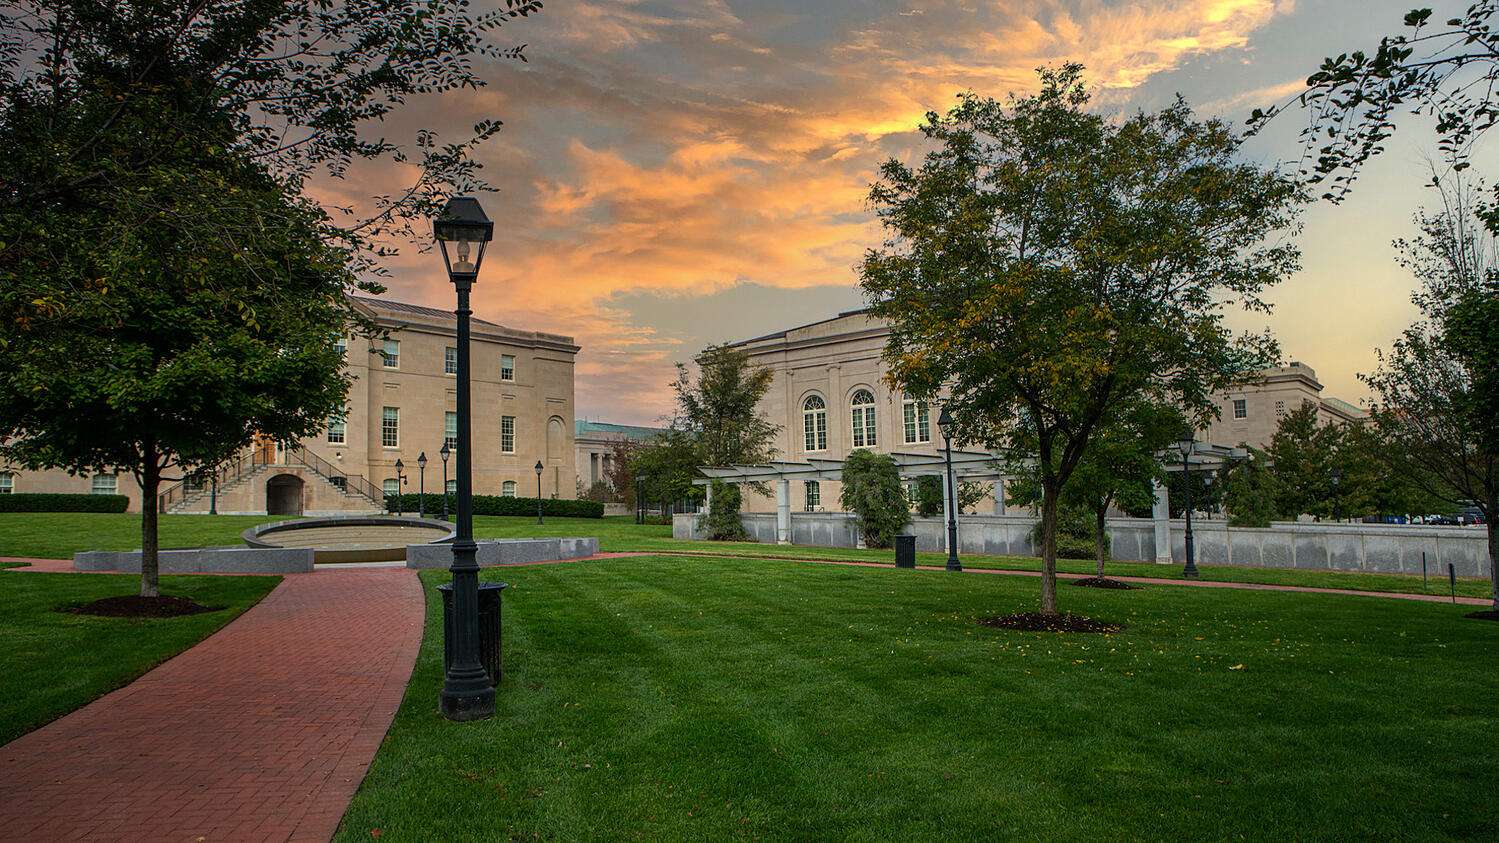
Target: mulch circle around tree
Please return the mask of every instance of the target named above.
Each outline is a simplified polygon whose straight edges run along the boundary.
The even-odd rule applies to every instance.
[[[1499,610],[1494,610],[1485,610],[1472,612],[1465,615],[1466,618],[1494,621],[1499,622]]]
[[[1104,577],[1091,576],[1071,581],[1073,586],[1120,590],[1137,590],[1142,587],[1125,582]]]
[[[1026,612],[1008,615],[987,617],[979,619],[980,624],[992,628],[1025,631],[1078,632],[1108,634],[1123,631],[1123,625],[1110,623],[1072,614],[1046,615]]]
[[[166,618],[193,615],[217,610],[223,607],[208,607],[183,597],[163,596],[151,598],[133,595],[102,598],[85,604],[61,607],[58,611],[75,614],[119,618]]]

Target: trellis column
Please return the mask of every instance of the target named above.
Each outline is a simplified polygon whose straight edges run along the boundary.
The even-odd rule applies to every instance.
[[[1159,564],[1171,564],[1172,554],[1169,494],[1166,487],[1157,480],[1152,480],[1154,499],[1152,510],[1155,550],[1155,561]]]
[[[790,484],[788,479],[782,478],[777,481],[777,543],[784,545],[791,544]]]

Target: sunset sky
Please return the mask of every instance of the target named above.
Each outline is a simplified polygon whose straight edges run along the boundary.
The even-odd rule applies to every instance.
[[[880,160],[920,155],[915,127],[926,110],[946,110],[961,89],[995,96],[1034,89],[1036,66],[1071,59],[1085,64],[1102,112],[1159,108],[1180,91],[1197,110],[1244,120],[1251,108],[1284,100],[1326,55],[1374,45],[1381,34],[1395,31],[1414,0],[1025,0],[792,2],[788,0],[558,0],[501,35],[506,43],[526,43],[530,62],[486,65],[490,87],[416,101],[395,127],[426,124],[454,134],[481,118],[499,117],[506,127],[480,156],[496,192],[481,197],[498,230],[475,294],[477,314],[511,326],[572,334],[580,345],[576,391],[579,418],[650,424],[669,411],[673,361],[689,359],[706,344],[744,338],[861,307],[855,268],[863,250],[880,240],[864,199]],[[1286,356],[1313,366],[1330,394],[1357,402],[1366,395],[1355,375],[1374,367],[1374,352],[1411,320],[1411,279],[1394,263],[1391,239],[1410,233],[1410,213],[1435,198],[1424,184],[1433,135],[1411,120],[1342,206],[1317,205],[1305,216],[1303,271],[1273,291],[1274,316],[1236,317],[1238,328],[1272,327]],[[409,250],[390,263],[389,296],[450,309],[452,293],[434,257]],[[1301,115],[1292,113],[1246,151],[1265,164],[1296,159]],[[1467,4],[1433,2],[1439,20]],[[339,186],[356,194],[373,186],[364,180]]]

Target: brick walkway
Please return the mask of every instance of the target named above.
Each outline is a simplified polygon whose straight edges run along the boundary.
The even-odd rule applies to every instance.
[[[393,719],[415,660],[424,621],[424,602],[415,572],[402,569],[364,569],[290,575],[259,604],[204,641],[123,688],[0,748],[0,840],[328,840]]]

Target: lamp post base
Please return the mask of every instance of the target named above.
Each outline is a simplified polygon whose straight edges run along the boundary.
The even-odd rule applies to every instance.
[[[960,572],[963,570],[959,560],[949,558],[946,564],[946,571]]]
[[[487,676],[481,667],[477,678],[455,676],[450,674],[440,695],[440,709],[443,716],[450,720],[462,722],[491,718],[495,710],[495,689],[489,685]]]

